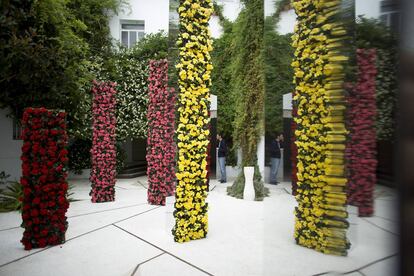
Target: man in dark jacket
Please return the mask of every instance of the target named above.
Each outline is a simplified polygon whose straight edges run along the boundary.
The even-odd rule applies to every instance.
[[[218,160],[220,168],[221,177],[220,179],[220,183],[226,183],[226,160],[227,148],[226,144],[224,140],[220,134],[217,134],[217,139],[219,143],[218,146]]]
[[[270,149],[271,165],[270,180],[270,184],[277,184],[277,174],[279,169],[281,158],[281,148],[283,148],[283,140],[284,138],[282,133],[278,134],[274,140],[272,140]]]

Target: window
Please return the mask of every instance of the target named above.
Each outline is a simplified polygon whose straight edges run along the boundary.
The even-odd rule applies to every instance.
[[[387,0],[381,2],[381,13],[380,20],[394,32],[399,33],[401,25],[400,19],[400,13],[399,8],[398,1],[393,1]]]
[[[121,23],[121,39],[122,45],[126,46],[124,47],[130,48],[134,46],[140,39],[142,39],[145,33],[144,31],[145,29],[145,22],[142,20],[121,20],[120,25]]]

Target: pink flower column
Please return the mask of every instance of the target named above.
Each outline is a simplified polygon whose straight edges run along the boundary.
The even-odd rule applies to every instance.
[[[95,82],[92,89],[93,97],[92,113],[93,121],[93,132],[91,154],[91,160],[92,166],[90,178],[92,185],[92,189],[90,193],[92,202],[103,202],[114,201],[115,197],[116,167],[116,139],[115,135],[116,127],[116,116],[115,112],[116,98],[115,99],[116,92],[115,88],[116,84],[111,82]]]
[[[157,61],[150,61],[149,85],[149,104],[147,113],[148,121],[147,155],[146,157],[148,164],[147,171],[149,187],[148,190],[148,203],[156,205],[165,205],[165,197],[174,194],[175,188],[175,155],[174,132],[175,110],[175,95],[174,90],[167,87],[168,83],[168,63],[166,59]]]
[[[376,53],[374,49],[357,49],[358,81],[355,87],[351,91],[349,98],[349,110],[348,119],[350,134],[350,138],[347,149],[349,177],[348,192],[348,203],[358,206],[359,212],[359,216],[371,216],[374,211],[374,202],[373,195],[376,182],[376,167],[377,163],[376,156],[376,133],[375,126],[376,106],[375,91],[376,69],[375,63],[376,59]]]

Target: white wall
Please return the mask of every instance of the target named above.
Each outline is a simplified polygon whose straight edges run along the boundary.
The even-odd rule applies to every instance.
[[[217,0],[217,3],[222,6],[223,6],[223,15],[228,19],[233,22],[238,16],[242,8],[242,5],[239,0]],[[219,21],[218,16],[212,16],[212,17],[209,23],[210,23],[210,28],[211,34],[213,38],[217,38],[221,36],[223,32],[222,28]]]
[[[277,29],[278,33],[284,35],[282,34],[293,33],[294,31],[294,27],[296,23],[296,15],[293,9],[290,10],[281,12],[280,16],[280,20],[278,24]]]
[[[360,15],[364,15],[364,17],[369,18],[379,18],[380,14],[380,4],[381,0],[355,0],[355,14],[357,18]]]
[[[145,20],[145,34],[154,33],[158,33],[161,29],[168,33],[169,19],[169,0],[129,0],[129,7],[125,7],[118,15],[114,15],[111,19],[109,23],[111,34],[114,39],[120,40],[120,20]]]
[[[265,16],[271,16],[275,11],[275,0],[264,0],[264,12]]]
[[[0,109],[0,146],[1,144],[0,153],[0,171],[4,171],[11,176],[9,180],[19,180],[21,176],[21,162],[20,157],[22,144],[22,140],[13,140],[13,120],[7,117],[8,111],[4,109]]]
[[[283,110],[292,110],[292,93],[288,93],[283,95]]]
[[[217,2],[218,4],[223,6],[223,15],[230,20],[233,21],[237,18],[243,6],[242,5],[240,2],[240,0],[217,0]]]

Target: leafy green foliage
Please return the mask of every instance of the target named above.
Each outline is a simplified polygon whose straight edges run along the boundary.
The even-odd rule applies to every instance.
[[[385,141],[393,141],[396,127],[395,122],[395,116],[397,104],[397,92],[398,86],[397,79],[398,63],[397,40],[388,27],[387,27],[378,20],[374,19],[368,19],[361,17],[357,20],[356,29],[356,39],[358,48],[375,48],[377,51],[377,65],[376,90],[377,112],[376,124],[377,134],[377,139]]]
[[[123,48],[117,55],[115,62],[115,66],[117,75],[114,79],[118,85],[117,88],[116,100],[117,102],[116,107],[117,127],[116,135],[118,141],[125,141],[128,137],[133,138],[142,138],[146,137],[147,123],[146,112],[147,114],[148,92],[148,62],[133,57],[132,52]]]
[[[253,178],[253,182],[255,193],[255,200],[257,201],[261,201],[266,197],[269,195],[269,189],[265,187],[264,188],[262,177],[259,171],[259,168],[256,164]],[[243,196],[245,181],[244,173],[240,173],[235,180],[233,184],[233,185],[228,187],[227,190],[228,195],[241,199],[243,199]]]
[[[102,56],[110,54],[112,41],[110,35],[109,22],[111,13],[117,14],[126,1],[122,0],[67,0],[67,6],[71,15],[82,22],[85,27],[76,31],[77,35],[81,37],[88,42],[91,55],[98,55]]]
[[[19,210],[21,209],[22,204],[20,200],[23,196],[23,192],[22,187],[20,183],[16,181],[8,181],[9,174],[7,176],[3,170],[0,174],[0,187],[7,186],[3,189],[0,189],[0,212],[7,212]]]
[[[259,0],[243,1],[245,7],[240,13],[237,19],[233,24],[222,18],[225,33],[221,39],[216,42],[220,51],[219,55],[214,55],[216,63],[215,68],[220,71],[214,73],[213,84],[217,81],[213,91],[217,93],[219,100],[218,129],[224,132],[232,130],[234,145],[242,150],[242,166],[255,166],[254,186],[256,200],[261,200],[268,194],[268,190],[264,187],[257,164],[257,144],[264,131],[264,115],[265,81],[263,53],[264,11],[263,1]],[[227,190],[228,194],[238,198],[242,198],[244,187],[244,174],[242,170],[234,183]],[[220,120],[222,115],[225,120]],[[220,113],[222,107],[224,112]]]
[[[3,170],[0,174],[0,187],[7,186],[3,189],[0,189],[0,212],[21,211],[22,206],[23,190],[22,186],[19,182],[15,181],[8,181],[9,174],[7,176]],[[77,201],[77,200],[71,197],[74,195],[73,189],[74,187],[71,183],[69,185],[66,196],[70,202]]]
[[[68,164],[69,170],[76,174],[81,174],[83,169],[91,168],[91,161],[90,157],[91,141],[89,140],[76,139],[73,143],[72,142],[68,148],[68,154],[69,162]]]
[[[275,137],[275,134],[283,130],[283,94],[290,93],[294,91],[294,86],[291,80],[293,79],[293,71],[291,65],[294,50],[291,44],[291,34],[280,35],[276,32],[273,24],[271,18],[268,17],[265,22],[264,44],[265,70],[265,84],[266,90],[265,113],[265,128],[267,137]]]
[[[232,92],[232,78],[233,70],[232,66],[233,56],[232,40],[233,42],[232,23],[226,21],[227,23],[227,27],[223,35],[213,41],[212,62],[214,69],[211,76],[212,82],[211,93],[217,96],[218,104],[219,107],[218,112],[217,131],[224,137],[227,143],[229,151],[226,160],[227,165],[235,166],[237,164],[235,148],[233,144],[234,121],[235,115],[235,96]],[[221,17],[223,21],[226,18]]]
[[[111,54],[110,61],[106,61],[99,55],[91,56],[85,68],[89,73],[89,79],[86,79],[81,88],[81,100],[76,110],[73,111],[73,115],[74,127],[68,130],[72,136],[82,139],[91,139],[92,131],[92,120],[90,111],[92,102],[92,96],[90,92],[92,79],[103,81],[112,81],[117,82],[117,141],[124,141],[128,138],[142,138],[146,137],[146,128],[147,124],[146,115],[148,97],[147,92],[148,63],[150,59],[157,59],[166,56],[168,51],[168,40],[165,33],[159,31],[159,33],[147,35],[142,39],[131,49],[127,49],[122,46]]]
[[[83,169],[91,169],[91,159],[90,152],[92,145],[91,140],[76,139],[76,140],[72,142],[68,148],[69,165],[69,171],[70,171],[76,174],[81,174]],[[116,166],[117,173],[120,173],[125,166],[126,158],[126,152],[122,147],[120,143],[116,143],[116,149],[117,153],[116,154],[117,161]]]
[[[131,56],[140,60],[144,61],[148,61],[151,59],[162,59],[167,58],[168,54],[168,38],[166,33],[162,31],[154,34],[147,34],[132,48],[131,52]]]
[[[112,44],[109,34],[109,19],[111,14],[118,11],[123,0],[87,0],[83,1],[75,0],[62,0],[22,1],[13,0],[0,2],[0,84],[2,91],[0,98],[0,107],[9,107],[14,117],[19,118],[24,108],[41,106],[51,109],[64,109],[68,114],[68,130],[70,135],[85,137],[90,136],[89,126],[85,119],[89,113],[88,102],[90,83],[96,76],[91,68],[96,66],[94,58],[97,54],[103,67],[111,69]]]
[[[46,0],[42,1],[2,1],[0,5],[0,85],[2,89],[0,96],[0,107],[10,107],[14,115],[19,117],[24,107],[36,107],[43,106],[53,109],[74,110],[79,101],[79,81],[85,73],[79,65],[84,63],[84,58],[88,47],[84,40],[76,35],[76,31],[84,29],[85,25],[71,15],[65,4],[65,0]]]
[[[83,65],[88,73],[87,77],[82,80],[82,84],[80,88],[79,103],[76,109],[71,111],[71,120],[72,124],[68,131],[69,135],[74,138],[86,140],[87,139],[92,139],[92,119],[91,115],[92,95],[91,91],[92,85],[92,80],[105,81],[112,79],[113,72],[109,71],[106,66],[102,57],[98,55],[87,58],[90,59]]]
[[[377,70],[378,70],[376,78],[376,92],[377,112],[376,121],[377,139],[384,141],[392,141],[396,138],[394,137],[396,128],[395,120],[395,116],[397,104],[398,83],[397,82],[397,53],[395,48],[390,48],[388,49],[377,49]]]
[[[242,160],[244,166],[255,165],[257,161],[257,147],[258,141],[264,130],[264,91],[265,93],[264,78],[263,45],[264,19],[263,18],[263,1],[257,0],[252,1],[245,1],[245,9],[242,10],[237,20],[233,30],[235,34],[234,45],[235,49],[233,75],[234,86],[232,87],[233,93],[237,98],[236,105],[234,125],[234,138],[235,144],[241,148],[243,157]]]
[[[294,87],[291,81],[293,77],[293,72],[290,65],[293,55],[293,49],[290,44],[291,44],[290,34],[284,35],[279,35],[275,29],[280,13],[289,5],[289,1],[280,1],[276,3],[277,12],[272,16],[266,18],[264,24],[264,49],[265,95],[265,124],[266,136],[272,136],[277,132],[281,131],[283,127],[282,122],[283,94],[289,93],[293,91]],[[222,133],[226,139],[231,141],[234,133],[235,109],[235,103],[239,97],[239,92],[234,85],[234,71],[236,67],[234,60],[241,48],[235,41],[237,36],[236,27],[244,22],[241,17],[234,23],[227,20],[222,14],[222,7],[215,3],[215,11],[219,18],[224,30],[223,35],[219,38],[214,40],[214,50],[212,54],[213,65],[215,69],[212,74],[212,93],[218,95],[218,132]],[[235,156],[234,149],[230,156]],[[235,158],[232,162],[236,164]]]

